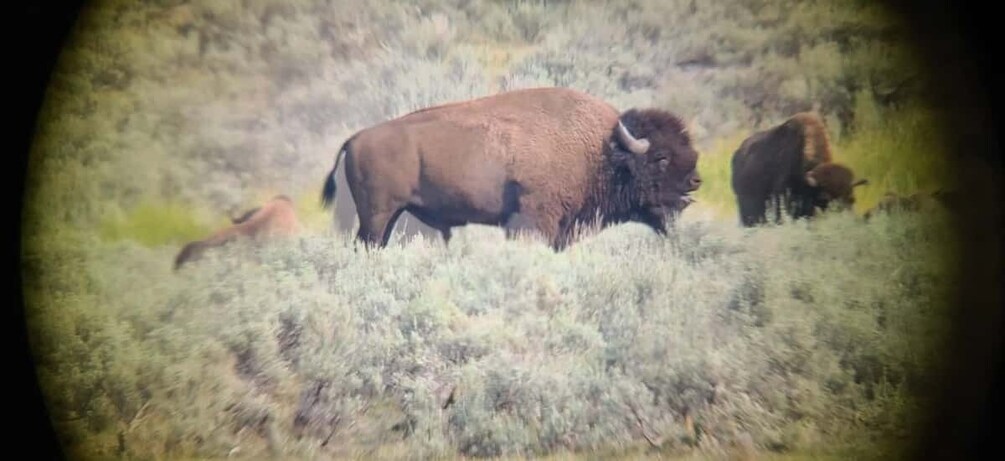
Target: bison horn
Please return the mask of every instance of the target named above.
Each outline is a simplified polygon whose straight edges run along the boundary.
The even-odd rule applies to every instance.
[[[619,119],[618,126],[618,133],[620,142],[632,152],[639,155],[646,153],[650,145],[649,141],[645,139],[636,139],[627,129]]]
[[[805,178],[808,185],[812,187],[816,187],[817,186],[817,182],[815,178],[813,177],[812,172],[810,172],[806,174]]]
[[[855,187],[863,185],[868,185],[869,183],[868,179],[861,179],[852,184],[852,187]]]

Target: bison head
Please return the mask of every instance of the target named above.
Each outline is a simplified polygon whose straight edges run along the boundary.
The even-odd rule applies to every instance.
[[[645,110],[633,109],[624,113],[614,129],[611,156],[612,162],[632,198],[631,215],[650,225],[659,232],[665,231],[666,215],[679,213],[695,200],[689,195],[700,187],[701,179],[696,169],[698,152],[692,147],[690,138],[682,121],[668,112],[653,109]]]
[[[819,165],[807,172],[805,177],[807,185],[813,190],[814,205],[825,210],[831,202],[836,202],[842,207],[851,207],[855,201],[853,190],[857,186],[869,184],[867,179],[854,180],[854,175],[851,169],[842,165],[834,163],[825,163]]]

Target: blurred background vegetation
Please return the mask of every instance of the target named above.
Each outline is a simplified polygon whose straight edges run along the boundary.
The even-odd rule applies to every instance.
[[[923,98],[931,89],[903,23],[873,1],[648,0],[612,1],[483,0],[357,1],[327,0],[108,0],[93,3],[79,22],[54,74],[32,153],[23,225],[25,286],[32,343],[57,427],[74,454],[148,459],[241,456],[274,458],[545,455],[579,450],[640,452],[656,444],[660,454],[714,456],[746,446],[765,453],[853,453],[882,457],[909,436],[932,372],[955,275],[951,270],[954,237],[939,216],[883,216],[866,226],[846,214],[769,229],[739,230],[729,179],[729,157],[745,136],[811,108],[825,116],[837,159],[871,182],[858,190],[857,214],[874,205],[887,191],[903,194],[953,187],[942,110]],[[426,106],[533,86],[567,86],[590,92],[623,109],[653,106],[671,110],[687,121],[700,151],[704,183],[675,240],[660,241],[632,224],[605,231],[563,255],[478,228],[464,229],[450,249],[422,238],[377,254],[358,253],[317,204],[321,185],[343,140],[362,127]],[[226,224],[228,218],[280,192],[293,197],[310,235],[272,248],[234,245],[187,272],[172,275],[169,263],[181,245]],[[445,382],[459,386],[453,407],[438,410],[434,391]]]

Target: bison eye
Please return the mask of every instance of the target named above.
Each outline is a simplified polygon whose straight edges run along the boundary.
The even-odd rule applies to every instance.
[[[662,158],[658,160],[658,164],[660,168],[665,170],[668,166],[670,161],[666,158]]]

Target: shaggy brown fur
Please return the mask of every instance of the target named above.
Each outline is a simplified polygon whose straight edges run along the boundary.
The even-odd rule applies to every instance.
[[[766,212],[770,203],[775,209],[775,223],[780,222],[782,206],[794,219],[813,216],[818,208],[825,209],[835,201],[846,207],[854,203],[853,189],[857,186],[867,184],[867,180],[854,181],[854,173],[847,167],[834,162],[826,129],[821,119],[813,112],[804,112],[793,116],[781,124],[748,137],[734,153],[732,159],[732,188],[736,195],[742,225],[751,226],[766,222]]]
[[[264,204],[260,207],[250,210],[238,218],[232,218],[233,225],[218,231],[206,239],[189,243],[183,247],[176,257],[174,267],[176,271],[183,265],[201,257],[208,249],[222,245],[241,237],[245,237],[258,240],[284,236],[294,235],[300,232],[301,227],[291,200],[283,195],[278,195]]]
[[[448,242],[451,228],[471,223],[503,226],[511,236],[526,227],[542,233],[556,250],[571,243],[574,226],[600,216],[602,225],[632,220],[648,224],[659,233],[666,233],[667,215],[679,212],[691,202],[690,193],[698,188],[697,156],[682,122],[672,114],[656,110],[631,110],[621,115],[610,104],[589,95],[566,88],[539,88],[516,91],[424,109],[358,132],[343,145],[322,190],[322,206],[329,207],[335,194],[335,174],[344,155],[347,181],[355,202],[360,223],[357,238],[372,245],[385,246],[396,219],[404,210],[440,232]],[[622,122],[628,136],[619,128]]]
[[[829,137],[825,126],[821,118],[812,112],[802,112],[791,116],[790,121],[796,126],[802,129],[802,134],[804,141],[804,146],[803,153],[804,163],[807,167],[812,168],[818,165],[832,162],[832,154]]]

